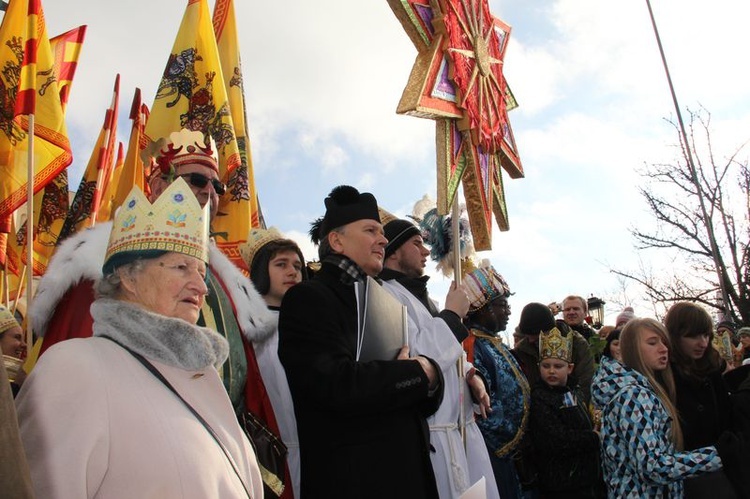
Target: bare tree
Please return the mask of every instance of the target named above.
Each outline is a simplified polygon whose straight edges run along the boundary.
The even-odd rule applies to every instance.
[[[750,170],[747,159],[738,158],[746,144],[736,149],[729,157],[721,158],[714,153],[710,127],[710,115],[704,108],[696,112],[689,111],[688,144],[683,142],[677,123],[670,121],[680,139],[678,157],[675,164],[648,164],[640,173],[645,181],[639,190],[655,222],[655,227],[646,229],[637,227],[630,228],[637,250],[661,250],[672,259],[672,268],[660,270],[657,274],[644,267],[634,270],[610,269],[613,273],[639,283],[651,301],[666,306],[673,302],[686,300],[701,303],[716,310],[717,314],[733,321],[750,324],[750,258],[748,246],[750,242]],[[687,148],[692,152],[693,168]]]

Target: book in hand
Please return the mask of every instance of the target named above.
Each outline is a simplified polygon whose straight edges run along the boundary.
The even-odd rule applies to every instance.
[[[355,292],[357,297],[358,315],[357,360],[363,362],[375,360],[395,360],[401,348],[408,343],[407,309],[401,303],[375,280],[368,276],[365,281],[356,283]]]

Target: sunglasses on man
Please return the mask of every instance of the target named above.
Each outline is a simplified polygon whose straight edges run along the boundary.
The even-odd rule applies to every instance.
[[[186,179],[189,184],[200,189],[204,188],[210,181],[215,191],[220,197],[226,193],[226,185],[221,182],[217,179],[213,179],[194,171],[193,173],[183,174],[178,176]]]

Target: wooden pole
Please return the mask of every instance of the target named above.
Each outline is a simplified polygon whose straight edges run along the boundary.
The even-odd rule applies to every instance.
[[[462,277],[461,272],[460,237],[460,212],[458,202],[458,194],[456,193],[452,207],[451,222],[451,240],[453,256],[454,276],[454,281],[457,287],[461,284]],[[467,444],[466,433],[466,422],[467,418],[465,412],[466,380],[464,373],[464,354],[462,349],[461,354],[457,361],[457,369],[459,381],[459,393],[460,407],[459,420],[461,437],[465,448]]]
[[[27,262],[26,266],[27,270],[26,301],[26,311],[24,318],[26,325],[26,341],[27,345],[33,345],[33,335],[31,323],[28,316],[31,309],[33,289],[33,253],[34,231],[33,201],[34,193],[34,137],[35,127],[34,114],[28,114],[28,121],[29,125],[28,138],[27,193],[27,219],[26,223],[27,233],[26,241],[27,247]]]

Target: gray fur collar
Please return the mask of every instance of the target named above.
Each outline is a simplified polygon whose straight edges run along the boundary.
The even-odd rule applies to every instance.
[[[132,303],[110,299],[98,299],[91,306],[91,314],[94,321],[93,328],[94,336],[108,336],[147,358],[172,366],[188,370],[200,370],[212,365],[217,368],[222,365],[228,356],[229,349],[227,341],[219,334],[209,329],[193,325],[183,320],[154,314]]]

